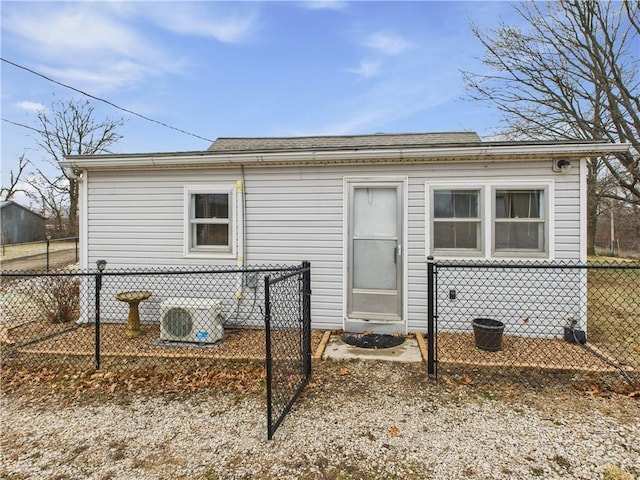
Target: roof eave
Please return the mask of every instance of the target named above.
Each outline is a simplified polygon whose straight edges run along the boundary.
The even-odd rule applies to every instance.
[[[252,165],[260,166],[277,165],[306,165],[377,162],[395,163],[447,160],[474,161],[522,158],[541,160],[561,156],[569,158],[581,158],[629,151],[631,145],[627,143],[548,143],[550,144],[500,145],[482,144],[470,146],[442,146],[423,148],[364,149],[358,150],[267,152],[213,152],[209,151],[144,154],[116,154],[89,156],[70,156],[60,163],[60,167],[68,167],[80,169],[146,168],[215,166]]]

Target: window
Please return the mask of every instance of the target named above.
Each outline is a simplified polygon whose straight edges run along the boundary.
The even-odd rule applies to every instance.
[[[185,191],[186,245],[185,254],[200,254],[208,256],[232,256],[235,250],[234,239],[235,221],[234,223],[235,188],[231,187],[209,188],[187,187]]]
[[[549,180],[506,182],[496,178],[483,180],[437,181],[425,182],[426,200],[425,218],[426,232],[426,256],[433,255],[442,258],[469,258],[478,257],[487,258],[553,258],[555,237],[553,229],[554,215],[554,182]]]
[[[432,244],[434,250],[464,249],[480,252],[482,243],[481,233],[480,202],[480,190],[467,190],[435,189],[433,193],[433,221]]]
[[[516,252],[520,251],[539,252],[544,252],[546,248],[545,234],[546,224],[545,219],[544,190],[495,189],[495,208],[494,251],[499,252]]]

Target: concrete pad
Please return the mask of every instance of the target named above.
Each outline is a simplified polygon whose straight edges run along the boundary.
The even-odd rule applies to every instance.
[[[387,361],[410,362],[416,362],[418,363],[422,361],[421,351],[415,338],[406,338],[404,343],[396,347],[381,349],[370,349],[357,347],[347,344],[341,340],[340,335],[331,335],[328,340],[322,359],[335,359],[333,360],[346,359],[379,360]]]

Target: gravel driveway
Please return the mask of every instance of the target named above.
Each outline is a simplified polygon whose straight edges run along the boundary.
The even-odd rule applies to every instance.
[[[46,384],[5,392],[2,397],[0,447],[2,454],[1,478],[18,479],[419,479],[637,479],[640,475],[640,408],[638,400],[624,395],[593,396],[562,386],[536,391],[531,388],[503,383],[476,385],[471,377],[442,377],[437,384],[426,379],[424,367],[419,364],[325,361],[315,365],[314,380],[269,443],[266,439],[265,408],[262,392],[201,389],[191,394],[159,391],[144,394],[108,392],[74,394]]]
[[[46,258],[46,254],[39,254],[31,256],[7,259],[1,258],[1,269],[4,271],[45,271],[47,263]],[[62,251],[51,251],[49,261],[49,268],[52,270],[63,267],[76,262],[76,254],[75,250],[64,250]]]

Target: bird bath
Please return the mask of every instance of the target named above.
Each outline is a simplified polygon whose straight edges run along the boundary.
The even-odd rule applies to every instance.
[[[150,291],[128,291],[116,294],[115,298],[119,301],[125,302],[129,304],[129,313],[127,321],[127,329],[125,335],[128,338],[135,338],[142,335],[142,331],[140,326],[139,303],[144,300],[149,298],[153,293]]]

